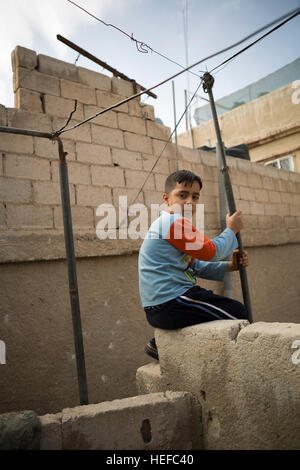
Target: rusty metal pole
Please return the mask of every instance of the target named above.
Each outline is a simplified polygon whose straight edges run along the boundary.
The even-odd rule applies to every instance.
[[[65,240],[66,254],[68,267],[69,289],[70,299],[72,314],[73,329],[75,349],[78,381],[80,401],[80,405],[88,405],[88,399],[87,382],[86,373],[84,351],[82,331],[79,299],[76,268],[74,245],[71,213],[67,163],[62,141],[58,137],[60,183],[63,219]]]
[[[203,89],[205,93],[208,93],[213,117],[220,154],[223,167],[221,171],[223,178],[230,214],[236,213],[236,207],[229,172],[229,168],[226,163],[226,158],[223,144],[218,120],[212,89],[214,83],[214,79],[207,71],[203,76]],[[251,324],[253,322],[248,283],[246,269],[239,264],[239,270],[244,302],[247,312],[248,319]],[[240,233],[238,232],[236,236],[238,243],[239,254],[238,259],[243,254],[243,247]]]

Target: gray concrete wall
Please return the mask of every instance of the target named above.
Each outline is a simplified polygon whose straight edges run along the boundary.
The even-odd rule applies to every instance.
[[[183,450],[202,449],[201,408],[193,395],[185,392],[168,392],[162,393],[157,393],[85,406],[65,409],[59,414],[41,416],[40,420],[42,427],[40,446],[41,450]]]
[[[99,240],[96,235],[96,208],[104,202],[118,204],[118,195],[127,195],[129,204],[137,193],[160,153],[166,147],[138,199],[149,208],[151,203],[161,203],[165,178],[175,167],[176,150],[174,144],[166,145],[170,129],[155,123],[154,108],[135,100],[82,127],[77,131],[64,134],[63,140],[68,162],[73,224],[90,403],[136,395],[134,376],[136,369],[148,361],[142,349],[152,333],[140,304],[138,289],[137,256],[141,240]],[[78,404],[77,381],[59,188],[57,145],[43,139],[2,133],[0,137],[0,339],[6,345],[6,364],[0,364],[0,412],[34,409],[39,413],[53,413]],[[244,229],[242,233],[244,246],[249,251],[250,265],[248,270],[254,320],[299,322],[299,300],[300,186],[300,175],[281,171],[228,157],[228,162],[237,206],[243,213]],[[0,124],[6,126],[25,127],[50,133],[65,124],[76,98],[78,102],[75,122],[132,94],[132,84],[100,74],[17,47],[13,54],[15,109],[0,107]],[[214,238],[220,231],[217,173],[216,162],[213,154],[179,146],[179,168],[195,171],[204,180],[200,200],[205,206],[205,235]],[[242,299],[238,274],[233,273],[233,296]],[[201,281],[201,285],[222,293],[222,283]]]
[[[155,335],[160,359],[159,364],[150,364],[137,370],[137,382],[140,393],[152,393],[165,390],[183,390],[193,393],[198,399],[202,406],[203,449],[232,450],[267,450],[300,449],[300,325],[293,323],[275,323],[259,322],[251,324],[244,320],[221,320],[173,331],[156,330]]]

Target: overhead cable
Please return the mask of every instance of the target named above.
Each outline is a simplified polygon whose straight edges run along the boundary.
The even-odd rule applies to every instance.
[[[189,70],[203,62],[207,60],[217,56],[227,51],[236,47],[254,36],[264,30],[272,26],[282,20],[286,19],[271,31],[268,33],[270,33],[277,29],[295,17],[300,14],[300,8],[297,8],[276,19],[240,40],[233,44],[223,49],[204,58],[189,66],[183,70],[177,73],[155,85],[145,90],[131,96],[109,107],[104,109],[84,120],[71,127],[65,129],[61,131],[57,131],[53,133],[53,137],[56,137],[61,134],[67,132],[76,128],[90,121],[98,116],[118,107],[156,88],[177,77],[183,73]],[[213,69],[213,70],[231,60],[235,57],[243,52],[250,47],[257,43],[261,39],[266,36],[266,34],[260,38],[249,45],[223,62],[218,66]]]
[[[67,1],[83,11],[95,19],[103,24],[108,27],[111,27],[115,29],[129,38],[130,40],[135,42],[137,50],[142,53],[149,53],[149,51],[154,53],[162,57],[172,63],[184,69],[184,66],[174,60],[152,48],[152,47],[145,43],[134,38],[133,33],[131,35],[126,32],[120,28],[112,24],[108,23],[107,23],[91,13],[87,10],[71,0],[67,0]],[[201,78],[199,75],[193,72],[189,72],[191,73],[199,78]]]

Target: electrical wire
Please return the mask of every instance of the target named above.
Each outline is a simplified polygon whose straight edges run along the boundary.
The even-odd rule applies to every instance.
[[[186,68],[179,63],[165,55],[152,48],[152,47],[145,43],[134,38],[133,33],[131,35],[126,32],[120,28],[112,24],[108,23],[107,23],[94,15],[73,1],[71,0],[67,0],[67,1],[83,11],[93,18],[105,25],[105,26],[114,28],[115,29],[130,39],[130,40],[135,42],[137,50],[142,53],[149,53],[149,51],[154,53],[158,55],[183,69]],[[199,78],[201,78],[199,75],[191,71],[190,73],[191,73]]]
[[[300,13],[300,9],[298,8],[290,12],[291,16],[284,21],[279,24],[263,35],[259,38],[248,45],[229,58],[222,62],[222,63],[215,67],[209,72],[210,74],[217,69],[225,64],[232,61],[234,59],[239,55],[266,37],[273,32],[278,29],[292,19],[296,17]],[[279,19],[277,20],[279,21],[285,17],[287,16],[285,15]],[[268,25],[268,27],[275,23],[273,22],[273,23]]]
[[[153,86],[121,101],[109,107],[104,109],[71,127],[65,129],[61,131],[57,131],[53,133],[53,137],[57,137],[61,134],[74,129],[90,121],[96,117],[120,106],[156,88],[177,77],[183,73],[204,62],[223,53],[236,47],[262,31],[277,23],[283,19],[285,20],[270,31],[247,46],[211,70],[211,72],[224,65],[252,46],[272,32],[279,28],[295,17],[300,14],[300,8],[297,8],[276,19],[240,40],[235,43],[200,60],[168,78]]]
[[[140,188],[134,199],[132,200],[130,205],[134,204],[149,178],[162,155],[167,146],[170,142],[172,137],[188,109],[196,95],[201,85],[203,80],[201,78],[201,80],[188,104],[187,105],[181,116],[177,122],[176,125],[173,130],[160,153],[151,169],[148,174],[143,184]],[[122,221],[117,228],[118,231],[127,217],[127,216]]]

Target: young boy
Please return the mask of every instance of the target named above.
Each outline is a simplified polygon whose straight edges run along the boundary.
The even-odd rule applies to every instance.
[[[214,294],[211,290],[206,290],[196,285],[196,277],[212,280],[222,281],[226,272],[238,270],[237,253],[237,242],[235,234],[243,228],[240,210],[226,217],[227,228],[217,237],[211,240],[206,237],[192,225],[190,218],[183,216],[186,208],[190,209],[191,216],[195,214],[202,186],[202,180],[191,171],[181,170],[173,173],[167,177],[163,197],[166,207],[151,225],[140,249],[139,256],[139,285],[141,301],[145,311],[147,320],[152,327],[172,330],[210,321],[222,319],[246,319],[246,311],[244,305],[235,300]],[[158,353],[154,337],[145,347],[144,352],[158,360]],[[247,252],[243,252],[240,261],[245,268],[248,264]],[[232,261],[217,261],[223,259],[233,252]]]

